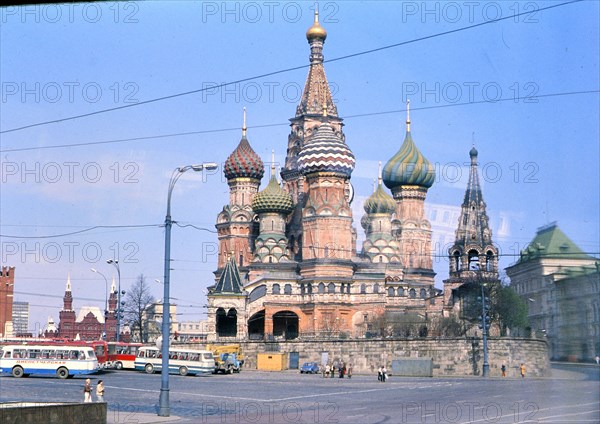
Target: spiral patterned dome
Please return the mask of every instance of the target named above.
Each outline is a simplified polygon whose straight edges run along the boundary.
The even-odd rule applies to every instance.
[[[383,169],[383,183],[390,189],[405,185],[420,186],[426,188],[431,188],[435,179],[435,171],[434,167],[422,154],[416,146],[412,139],[410,131],[407,131],[405,139],[399,151],[388,161]]]
[[[367,214],[390,214],[394,212],[396,207],[396,203],[392,197],[384,190],[382,185],[380,181],[377,188],[368,199],[364,202],[364,209]]]
[[[266,188],[258,193],[254,198],[252,202],[252,209],[257,213],[273,212],[278,213],[288,214],[292,211],[294,206],[292,198],[290,194],[281,188],[274,174],[270,180]]]
[[[236,149],[232,152],[225,162],[224,167],[224,174],[227,179],[240,178],[251,178],[259,180],[264,176],[264,166],[261,159],[251,147],[246,137],[242,137],[242,138]]]
[[[298,155],[298,168],[300,172],[306,175],[314,172],[330,172],[337,173],[349,178],[354,168],[356,160],[354,155],[350,149],[335,133],[329,123],[322,123],[308,140],[307,144],[304,146]]]

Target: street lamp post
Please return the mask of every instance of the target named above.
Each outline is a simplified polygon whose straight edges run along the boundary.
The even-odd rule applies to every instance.
[[[117,322],[116,341],[118,342],[120,341],[121,321],[121,314],[122,310],[121,299],[121,276],[119,264],[118,260],[108,259],[106,264],[112,264],[116,268],[118,276],[118,280],[117,309],[116,314],[117,312]]]
[[[190,170],[198,172],[205,170],[212,170],[217,169],[217,163],[206,163],[199,165],[190,165],[176,168],[173,172],[171,176],[168,188],[167,203],[167,210],[165,220],[165,242],[164,271],[163,288],[164,286],[163,307],[162,334],[162,356],[161,385],[158,416],[170,417],[169,392],[169,347],[170,325],[170,249],[172,220],[171,217],[171,200],[172,192],[176,183],[182,174]]]
[[[107,324],[106,320],[108,312],[108,281],[105,275],[99,271],[94,268],[90,268],[91,271],[100,275],[104,278],[105,282],[105,299],[104,320],[104,338],[106,341],[107,337]]]
[[[489,370],[488,353],[487,340],[488,330],[490,326],[489,319],[489,304],[485,303],[490,301],[486,298],[484,288],[484,284],[481,284],[481,293],[482,311],[480,328],[482,329],[483,347],[483,362],[482,377],[489,377]]]

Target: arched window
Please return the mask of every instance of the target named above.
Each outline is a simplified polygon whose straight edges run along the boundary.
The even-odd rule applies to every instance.
[[[455,251],[453,255],[453,257],[455,269],[457,272],[460,271],[460,253],[457,251]]]
[[[346,288],[346,293],[350,294],[351,287],[350,283],[347,283]]]
[[[284,289],[284,294],[287,295],[291,295],[292,293],[292,288],[291,284],[285,284]]]
[[[421,299],[425,299],[427,297],[427,293],[425,289],[423,288],[421,288],[420,293],[420,297]]]
[[[411,288],[409,291],[409,297],[412,299],[416,298],[416,292],[414,288]]]
[[[313,293],[312,284],[313,283],[308,283],[307,286],[307,292],[308,294],[312,294]]]
[[[325,284],[322,282],[321,281],[318,285],[318,293],[321,294],[325,293]]]
[[[377,283],[375,283],[373,287],[373,293],[378,294],[379,292],[379,284]]]
[[[300,285],[300,289],[301,295],[304,295],[305,293],[305,287],[304,283],[301,283]]]
[[[469,265],[468,269],[471,270],[478,270],[480,269],[479,264],[479,255],[477,251],[476,250],[472,250],[468,252],[468,261]]]
[[[398,296],[402,297],[405,296],[404,288],[403,287],[399,287],[397,290],[398,294]]]
[[[333,294],[331,293],[335,293],[335,284],[333,283],[329,283],[328,286],[328,293]]]
[[[273,284],[272,289],[272,294],[280,294],[280,285],[276,283],[277,284]]]
[[[486,271],[490,272],[493,271],[493,253],[492,251],[488,251],[486,254]]]
[[[393,297],[394,297],[395,293],[395,291],[393,287],[389,287],[388,290],[388,296]]]
[[[360,289],[360,293],[362,294],[366,294],[366,284],[362,283],[364,284],[361,284]]]

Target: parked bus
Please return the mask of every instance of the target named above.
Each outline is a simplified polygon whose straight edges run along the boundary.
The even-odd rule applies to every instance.
[[[36,338],[23,338],[21,339],[15,339],[3,341],[0,341],[0,346],[9,344],[20,345],[42,345],[46,346],[50,345],[71,346],[84,346],[93,347],[100,369],[107,368],[108,358],[108,347],[107,342],[102,340],[90,341],[73,340],[61,338],[50,339]]]
[[[69,378],[79,374],[90,374],[98,371],[99,365],[93,348],[84,344],[79,345],[49,344],[28,345],[24,344],[13,344],[0,347],[0,372],[5,373],[10,373],[17,378],[34,374],[55,375],[62,379]]]
[[[139,349],[144,345],[140,343],[108,342],[108,367],[115,368],[118,370],[125,369],[135,369],[135,360]]]
[[[215,362],[212,352],[208,351],[188,349],[176,347],[171,347],[169,351],[169,374],[192,375],[207,373],[212,373],[215,366]],[[162,370],[162,351],[156,347],[140,347],[135,362],[135,370],[142,371],[151,374]]]

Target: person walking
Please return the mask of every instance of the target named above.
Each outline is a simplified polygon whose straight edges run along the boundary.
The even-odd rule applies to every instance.
[[[89,378],[85,380],[84,391],[84,403],[87,403],[92,402],[92,392],[91,381]]]
[[[104,385],[103,380],[99,380],[97,385],[96,390],[97,402],[105,402],[104,399],[104,395],[105,389]]]
[[[382,368],[381,365],[378,369],[378,381],[382,382],[383,381],[382,372]]]
[[[520,368],[520,374],[523,379],[525,376],[526,369],[524,363],[521,363]]]
[[[385,364],[382,369],[382,382],[385,382],[387,379],[387,370],[385,366]]]
[[[502,377],[506,377],[506,368],[505,364],[502,364],[501,369]]]
[[[349,379],[351,379],[353,370],[353,366],[352,363],[349,363],[347,373]]]

